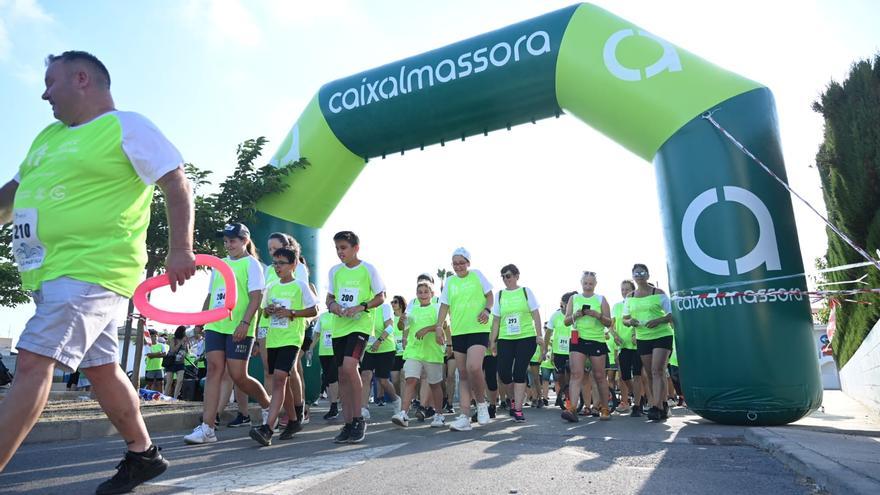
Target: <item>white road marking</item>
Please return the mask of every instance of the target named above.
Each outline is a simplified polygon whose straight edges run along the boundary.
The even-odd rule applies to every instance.
[[[230,470],[208,472],[196,475],[170,479],[164,479],[149,484],[154,485],[182,488],[181,494],[204,495],[216,493],[233,492],[272,495],[290,495],[300,493],[312,487],[337,476],[372,459],[386,454],[404,445],[400,443],[308,458],[286,460],[260,466],[244,466]]]

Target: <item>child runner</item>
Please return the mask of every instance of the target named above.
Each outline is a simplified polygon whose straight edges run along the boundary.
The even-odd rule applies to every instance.
[[[315,299],[306,281],[294,279],[293,274],[299,258],[298,245],[290,248],[278,248],[273,255],[273,266],[279,280],[267,289],[267,303],[263,309],[263,314],[268,320],[268,331],[266,339],[266,352],[268,356],[268,372],[271,376],[275,392],[272,396],[268,418],[261,426],[251,429],[249,436],[265,447],[270,445],[275,425],[282,407],[287,411],[288,423],[280,436],[280,440],[286,440],[302,429],[303,409],[303,391],[300,385],[296,364],[305,336],[306,318],[317,315],[317,307]],[[289,391],[287,382],[290,378],[293,382],[293,395]]]
[[[322,368],[322,384],[326,387],[328,400],[330,404],[328,412],[322,417],[326,420],[335,420],[338,416],[338,371],[333,352],[333,346],[332,329],[336,316],[328,312],[324,312],[318,319],[314,329],[315,338],[314,340],[318,342],[320,363]]]
[[[405,346],[403,371],[406,379],[406,384],[403,394],[403,403],[408,405],[415,393],[418,381],[424,372],[435,404],[439,404],[442,398],[443,362],[448,329],[440,333],[436,331],[438,324],[437,320],[440,310],[440,303],[432,302],[434,294],[432,285],[422,280],[417,287],[417,303],[409,306],[406,329],[404,333]],[[401,409],[391,420],[397,425],[407,427],[409,423],[409,418],[405,409]],[[441,410],[433,415],[431,427],[442,427],[446,424]]]
[[[570,297],[566,310],[565,324],[572,325],[572,335],[570,343],[570,367],[571,375],[569,388],[573,391],[580,391],[585,367],[585,362],[588,356],[597,387],[598,395],[601,399],[599,404],[601,421],[610,419],[607,403],[608,394],[608,386],[605,376],[605,362],[608,350],[604,340],[604,327],[611,325],[610,310],[607,300],[601,295],[594,293],[597,282],[595,272],[585,271],[581,278],[582,293]],[[578,422],[575,409],[569,408],[562,412],[562,418],[571,422]],[[584,390],[584,406],[589,404],[591,399],[589,391]],[[574,400],[571,407],[577,407]]]
[[[549,406],[549,387],[551,380],[555,381],[556,379],[554,375],[555,367],[553,360],[552,351],[546,353],[546,357],[542,360],[540,365],[541,391],[542,405],[545,407]]]
[[[391,305],[393,312],[393,336],[395,344],[395,358],[394,363],[391,369],[391,380],[396,389],[400,391],[404,389],[405,380],[402,371],[404,360],[403,356],[404,348],[403,330],[400,325],[400,321],[406,312],[407,306],[403,296],[396,295],[392,298]]]
[[[633,279],[637,285],[636,289],[626,297],[623,313],[624,324],[635,329],[638,350],[643,366],[647,373],[652,392],[650,396],[652,403],[647,415],[649,419],[656,421],[668,418],[667,389],[667,382],[665,375],[669,357],[673,348],[673,335],[671,303],[666,294],[648,283],[649,271],[645,264],[635,264],[632,271]]]
[[[617,411],[624,414],[632,407],[630,417],[641,417],[643,413],[640,403],[641,393],[641,381],[642,363],[637,351],[636,338],[632,328],[624,324],[623,317],[624,301],[613,304],[612,313],[613,324],[609,329],[610,334],[619,348],[619,358],[618,362],[622,384],[621,405]],[[620,286],[621,294],[624,298],[635,290],[635,284],[630,280],[623,280]],[[630,403],[628,392],[632,392],[634,403]]]
[[[477,402],[477,414],[479,424],[484,425],[490,422],[488,406],[485,400],[485,391],[483,386],[482,367],[487,348],[490,329],[490,317],[494,300],[491,285],[479,270],[469,270],[471,255],[465,248],[458,248],[452,254],[452,265],[456,276],[450,278],[445,285],[440,297],[441,306],[436,329],[436,334],[441,335],[443,331],[442,324],[446,318],[447,314],[451,315],[452,344],[459,376],[460,415],[450,426],[451,431],[471,431],[470,419],[471,395]]]
[[[513,391],[511,409],[511,415],[516,422],[524,422],[525,418],[522,409],[525,397],[527,373],[530,362],[538,345],[544,353],[543,338],[538,342],[536,329],[541,327],[539,305],[532,291],[526,287],[519,287],[518,282],[520,273],[516,265],[510,264],[501,268],[501,274],[505,288],[498,292],[497,302],[493,309],[494,320],[490,337],[490,349],[497,349],[499,375],[503,384],[508,387],[513,381]]]
[[[571,397],[568,392],[569,378],[569,355],[570,349],[571,327],[565,323],[565,312],[569,299],[577,292],[568,292],[562,295],[560,302],[560,308],[553,313],[545,326],[545,334],[544,341],[551,343],[555,371],[554,373],[559,393],[557,394],[556,405],[562,409],[566,409],[566,401]],[[577,405],[577,396],[575,396],[575,408]]]
[[[339,372],[340,398],[343,403],[344,426],[334,440],[337,443],[358,443],[364,440],[366,432],[366,422],[360,414],[362,404],[363,384],[357,369],[372,331],[372,319],[368,312],[384,304],[385,286],[375,267],[359,259],[359,237],[351,231],[340,231],[334,237],[337,254],[342,262],[330,270],[326,303],[329,311],[339,317],[333,324],[333,343],[334,355]]]
[[[205,384],[203,422],[184,438],[186,444],[198,444],[216,442],[215,428],[223,377],[227,371],[235,385],[248,395],[255,398],[263,409],[263,423],[268,420],[270,399],[262,385],[248,374],[247,365],[251,352],[256,323],[256,314],[261,302],[264,285],[264,274],[262,266],[256,257],[256,251],[248,228],[240,223],[228,224],[220,234],[224,240],[224,246],[229,256],[223,259],[235,274],[238,295],[238,299],[230,317],[205,325],[205,349],[207,356],[208,370]],[[211,276],[210,308],[222,307],[226,297],[225,282],[215,269]]]
[[[391,381],[391,369],[394,363],[396,347],[393,335],[393,311],[390,304],[385,303],[373,311],[371,317],[373,322],[372,333],[367,343],[366,353],[361,366],[361,379],[364,384],[370,384],[374,374],[379,382],[379,389],[375,398],[376,402],[386,395],[392,398],[393,413],[396,414],[401,407],[401,401]],[[370,419],[370,412],[367,407],[369,395],[369,387],[364,386],[363,395],[363,405],[361,409],[361,415],[366,419]]]

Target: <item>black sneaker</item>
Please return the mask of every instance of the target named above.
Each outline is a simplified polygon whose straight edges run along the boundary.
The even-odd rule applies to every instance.
[[[427,416],[426,413],[426,409],[420,406],[419,406],[415,413],[415,416],[418,421],[423,422]]]
[[[259,443],[264,446],[271,446],[271,439],[273,435],[273,430],[267,425],[262,425],[250,429],[249,434],[250,437]]]
[[[565,409],[561,414],[561,418],[566,421],[574,423],[577,423],[579,420],[578,415],[574,412],[567,409]]]
[[[302,422],[297,420],[298,421],[289,421],[286,427],[281,434],[279,438],[281,440],[287,440],[291,439],[294,435],[303,429]]]
[[[644,416],[643,411],[641,406],[635,405],[634,405],[630,414],[630,417],[642,417]]]
[[[525,422],[526,420],[524,416],[524,414],[521,410],[517,411],[515,410],[512,416],[515,422]]]
[[[549,407],[549,402],[547,398],[543,398],[542,401],[544,407]]]
[[[231,421],[226,426],[232,428],[238,427],[249,426],[251,425],[251,420],[249,416],[245,416],[239,412],[236,417],[236,418]]]
[[[476,423],[478,422],[478,418],[475,406],[472,406],[473,412],[471,416],[471,423]]]
[[[510,407],[508,411],[508,414],[511,418],[515,416],[515,414],[516,410],[512,407]]]
[[[450,414],[454,413],[454,408],[452,404],[448,403],[444,406],[444,412],[448,414]]]
[[[668,419],[669,415],[669,408],[668,404],[664,402],[662,410],[660,411],[660,415],[659,420],[664,420]]]
[[[655,406],[653,406],[648,410],[647,415],[648,419],[654,421],[660,420],[661,416],[661,409],[660,409]]]
[[[100,484],[95,491],[96,495],[106,495],[128,493],[137,486],[158,476],[165,472],[169,464],[160,453],[156,446],[151,446],[145,453],[139,454],[128,451],[116,467],[117,473],[110,479]]]
[[[436,413],[436,412],[433,407],[430,407],[430,406],[423,410],[423,417],[422,421],[433,418]]]
[[[221,425],[221,417],[219,413],[216,414],[215,423],[215,430],[219,428]]]
[[[351,433],[353,428],[351,423],[346,423],[342,428],[340,432],[334,439],[334,443],[341,444],[348,443],[351,437]]]
[[[496,405],[494,404],[490,404],[489,403],[488,408],[489,417],[494,419],[496,416]]]
[[[330,421],[335,419],[339,417],[339,411],[335,409],[330,409],[325,415],[324,413],[324,418],[326,421]]]
[[[366,421],[362,418],[358,418],[353,420],[349,438],[347,443],[358,443],[362,442],[365,438],[366,431],[367,427]]]
[[[557,395],[554,405],[557,407],[559,407],[564,408],[562,399],[561,395]]]

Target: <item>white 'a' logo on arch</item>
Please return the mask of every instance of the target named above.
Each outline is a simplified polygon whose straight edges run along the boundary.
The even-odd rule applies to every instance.
[[[723,186],[724,200],[738,203],[748,208],[758,221],[759,232],[757,244],[748,254],[735,260],[736,274],[748,273],[765,263],[768,271],[781,270],[780,256],[772,217],[766,205],[753,193],[743,188],[732,186]],[[726,276],[730,275],[728,260],[717,259],[706,254],[696,241],[695,228],[700,216],[708,207],[719,202],[716,188],[711,188],[698,195],[689,205],[683,217],[681,229],[682,240],[686,254],[697,267],[709,273]]]
[[[616,55],[618,44],[623,40],[629,37],[638,35],[653,40],[662,47],[663,52],[659,59],[644,69],[645,75],[644,79],[648,79],[665,71],[672,72],[677,72],[682,70],[681,62],[675,47],[667,41],[643,30],[636,31],[632,29],[623,29],[611,35],[606,42],[603,49],[603,57],[606,68],[617,78],[626,81],[638,81],[642,80],[641,70],[624,66],[619,60]]]

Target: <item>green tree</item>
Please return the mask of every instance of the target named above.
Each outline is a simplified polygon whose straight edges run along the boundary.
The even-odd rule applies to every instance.
[[[880,53],[871,60],[859,61],[852,66],[847,78],[843,83],[832,82],[812,108],[825,118],[824,141],[815,157],[823,189],[823,194],[830,221],[838,226],[857,244],[874,254],[880,243],[880,137]],[[857,349],[880,316],[880,298],[876,295],[865,294],[847,297],[863,304],[844,303],[837,309],[837,331],[833,343],[835,359],[839,367],[843,366]],[[856,252],[827,228],[828,239],[827,262],[830,267],[864,261]],[[827,273],[826,278],[831,282],[838,282],[857,278],[864,274],[864,268]],[[880,270],[869,267],[867,281],[870,287],[880,287]]]
[[[17,268],[14,263],[11,249],[12,235],[12,224],[4,226],[0,226],[0,306],[7,307],[14,307],[29,301],[30,297],[21,287],[21,279]]]

